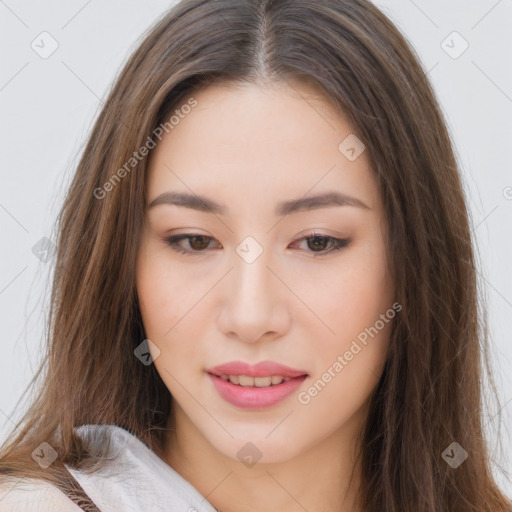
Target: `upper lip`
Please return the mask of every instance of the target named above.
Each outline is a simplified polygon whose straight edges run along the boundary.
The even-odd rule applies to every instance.
[[[288,367],[288,366],[272,361],[264,361],[260,362],[255,365],[251,365],[240,361],[233,361],[213,367],[207,370],[207,372],[218,376],[225,375],[243,375],[255,377],[279,376],[292,378],[307,375],[305,371]]]

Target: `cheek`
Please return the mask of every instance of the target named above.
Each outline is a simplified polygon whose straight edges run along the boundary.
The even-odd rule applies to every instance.
[[[150,232],[146,237],[142,248],[138,256],[136,264],[136,284],[142,316],[147,318],[148,325],[156,326],[166,324],[168,330],[175,320],[184,314],[183,294],[190,295],[190,285],[192,276],[188,276],[186,268],[180,268],[173,260],[170,248],[155,238]]]
[[[329,273],[329,279],[311,299],[313,306],[329,330],[319,323],[318,329],[322,329],[322,336],[311,334],[311,339],[319,339],[323,341],[315,345],[317,357],[315,365],[314,389],[304,397],[304,403],[318,394],[323,395],[320,400],[313,399],[316,408],[329,403],[345,404],[339,410],[341,415],[349,411],[354,412],[366,399],[380,377],[385,360],[394,317],[396,313],[393,307],[394,291],[389,273],[379,244],[374,242],[366,248],[362,247],[352,253],[351,257],[344,260],[344,265]]]
[[[298,397],[298,402],[306,408],[311,416],[317,418],[316,423],[328,426],[333,430],[346,421],[359,410],[366,401],[378,382],[385,362],[394,315],[392,289],[387,273],[383,267],[376,266],[372,268],[354,265],[350,272],[343,273],[333,280],[317,297],[318,311],[325,311],[322,319],[333,332],[329,332],[321,326],[323,335],[312,339],[322,339],[321,343],[315,343],[314,373],[307,388]]]
[[[321,312],[322,318],[331,331],[328,337],[334,345],[342,345],[373,325],[392,305],[394,293],[392,283],[383,258],[371,250],[354,251],[352,257],[344,259],[344,265],[329,273],[329,278],[315,295],[314,302],[316,311]]]
[[[153,249],[149,249],[138,257],[136,271],[136,284],[141,314],[148,338],[153,339],[157,342],[161,342],[170,336],[173,327],[185,313],[180,305],[185,306],[179,298],[184,289],[182,281],[184,277],[179,275],[170,274],[168,264],[165,257]]]
[[[201,328],[204,323],[200,321],[201,309],[200,299],[208,290],[197,282],[197,291],[194,291],[194,276],[190,275],[185,269],[178,269],[176,264],[170,266],[168,253],[153,249],[147,251],[145,255],[140,257],[137,263],[136,282],[141,314],[147,338],[151,340],[160,349],[160,355],[155,361],[155,366],[165,380],[162,370],[166,369],[174,375],[182,374],[184,367],[176,362],[186,360],[192,362],[200,359],[201,345],[190,340],[202,340]]]

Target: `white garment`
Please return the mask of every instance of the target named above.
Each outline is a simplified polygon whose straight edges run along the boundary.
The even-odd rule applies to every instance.
[[[66,465],[67,468],[79,483],[89,497],[102,512],[216,512],[211,504],[186,480],[152,451],[139,439],[124,429],[113,425],[84,425],[75,429],[76,433],[90,445],[96,442],[95,435],[107,429],[112,437],[107,459],[115,457],[114,461],[108,460],[106,467],[89,476]],[[79,512],[82,510],[56,487],[46,482],[10,477],[8,482],[0,481],[0,512]]]

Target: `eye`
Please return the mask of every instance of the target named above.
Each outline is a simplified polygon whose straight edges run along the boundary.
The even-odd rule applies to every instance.
[[[314,256],[318,255],[321,256],[341,249],[348,246],[352,241],[349,239],[342,239],[331,236],[315,232],[303,237],[299,241],[301,242],[305,240],[307,243],[308,248],[313,249]],[[327,251],[326,247],[330,247]]]
[[[189,233],[180,235],[172,236],[165,239],[166,242],[174,251],[190,255],[194,253],[204,252],[204,250],[208,245],[210,240],[214,239],[205,235]],[[180,242],[186,239],[192,249],[193,250],[184,249]]]
[[[189,255],[205,252],[213,238],[205,235],[189,233],[165,238],[165,242],[175,251]],[[341,249],[348,246],[351,242],[351,239],[342,239],[317,233],[312,233],[297,240],[300,242],[306,240],[308,248],[312,249],[311,251],[315,257],[324,255]],[[192,249],[185,249],[181,243],[184,239]],[[331,247],[328,249],[325,247]]]

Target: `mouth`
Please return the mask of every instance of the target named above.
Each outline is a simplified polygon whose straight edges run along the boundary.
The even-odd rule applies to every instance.
[[[241,408],[250,409],[260,409],[270,407],[284,400],[300,387],[303,381],[309,377],[308,373],[302,370],[294,369],[279,363],[265,361],[254,366],[239,362],[226,363],[207,370],[207,373],[220,397],[231,404]]]

